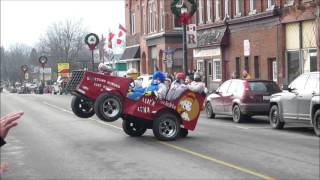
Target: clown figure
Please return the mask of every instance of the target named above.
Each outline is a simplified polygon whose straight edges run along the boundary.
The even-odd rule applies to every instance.
[[[156,71],[153,75],[152,79],[152,83],[146,88],[145,95],[148,96],[152,95],[153,93],[157,98],[161,99],[164,99],[168,88],[167,87],[165,83],[164,84],[165,79],[165,75],[161,72],[160,71]]]
[[[184,73],[180,72],[178,73],[177,73],[175,77],[175,81],[171,84],[170,88],[167,94],[167,100],[172,101],[178,98],[182,93],[188,89],[187,85],[185,85],[185,79],[186,77]]]
[[[201,81],[201,77],[199,73],[195,73],[194,76],[194,81],[193,81],[189,84],[188,85],[189,90],[205,95],[208,91],[208,89],[206,87],[205,83]]]

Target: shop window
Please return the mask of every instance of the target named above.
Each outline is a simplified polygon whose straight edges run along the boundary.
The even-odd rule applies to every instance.
[[[317,31],[316,23],[315,20],[309,20],[311,21],[306,21],[302,22],[302,47],[305,48],[315,48],[316,46],[316,37],[315,35]]]
[[[259,57],[258,56],[254,56],[254,77],[257,79],[261,78],[260,77],[260,70]]]
[[[214,60],[213,63],[213,80],[221,80],[221,61],[219,60]]]
[[[249,65],[249,58],[250,57],[246,56],[244,58],[244,70],[245,70],[249,73],[250,70]]]
[[[236,73],[236,78],[240,78],[240,57],[236,57],[236,70],[235,75]]]
[[[292,6],[294,4],[294,0],[285,0],[285,5],[284,3],[285,8],[287,6]]]
[[[208,75],[211,76],[212,76],[212,62],[208,62]]]
[[[204,61],[202,60],[198,60],[197,63],[197,70],[198,72],[202,72],[203,74],[204,70]]]
[[[291,23],[286,25],[286,49],[291,50],[299,49],[300,47],[300,35],[299,30],[300,32],[299,23]]]
[[[275,6],[275,4],[274,0],[268,0],[267,3],[267,10],[273,10]]]
[[[289,83],[297,77],[300,73],[301,72],[299,66],[299,55],[300,55],[299,51],[290,51],[288,52],[287,53],[287,62],[288,66],[287,64],[288,72],[288,81]]]

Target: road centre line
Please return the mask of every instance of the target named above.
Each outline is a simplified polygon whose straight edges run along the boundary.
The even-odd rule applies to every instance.
[[[253,175],[266,180],[274,180],[275,178],[268,176],[262,174],[245,168],[240,167],[224,161],[220,160],[204,155],[203,154],[192,151],[185,148],[180,147],[166,142],[160,141],[159,142],[159,143],[177,150],[190,154],[194,156],[199,157],[203,159],[210,160],[208,161],[214,162],[221,165],[238,170],[245,173]]]
[[[192,155],[209,161],[225,166],[230,168],[235,169],[248,174],[258,177],[262,179],[269,180],[274,180],[275,178],[268,176],[262,174],[236,165],[220,160],[214,158],[188,149],[178,146],[165,142],[161,141],[157,141],[161,144],[166,146]],[[94,118],[89,118],[90,120],[94,120],[99,123],[103,125],[104,125],[115,128],[119,130],[122,130],[122,128],[102,121]],[[44,101],[43,102],[43,103],[49,106],[59,110],[73,114],[73,112],[67,110],[59,107],[55,105],[50,104]]]

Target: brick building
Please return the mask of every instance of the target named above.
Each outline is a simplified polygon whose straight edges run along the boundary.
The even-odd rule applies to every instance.
[[[127,68],[135,68],[142,74],[152,74],[156,68],[168,73],[182,71],[182,60],[183,56],[182,49],[182,28],[178,26],[177,20],[171,12],[170,6],[172,1],[166,0],[125,0],[125,15],[126,29],[129,30],[126,37],[127,47],[121,58],[122,61],[127,63]],[[167,52],[173,52],[173,62],[171,67],[165,57]],[[192,53],[191,49],[188,53],[188,60],[189,68],[192,69]]]
[[[294,77],[304,72],[320,70],[319,64],[319,44],[317,45],[316,33],[317,29],[316,16],[316,0],[198,0],[197,25],[197,29],[198,47],[193,51],[194,63],[197,69],[203,72],[207,84],[209,88],[214,89],[223,81],[231,78],[232,73],[239,77],[242,71],[246,69],[254,79],[268,79],[276,81],[281,85],[290,83]]]

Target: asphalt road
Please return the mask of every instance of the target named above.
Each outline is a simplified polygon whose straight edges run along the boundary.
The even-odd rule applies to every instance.
[[[229,117],[216,117],[219,119],[208,119],[202,114],[195,131],[189,133],[189,137],[170,142],[161,142],[155,139],[150,129],[144,136],[137,138],[131,138],[124,133],[121,128],[121,120],[111,123],[100,122],[96,116],[89,119],[81,119],[72,114],[70,106],[71,96],[51,95],[15,94],[1,93],[1,116],[12,111],[22,110],[26,113],[19,121],[19,125],[11,131],[7,138],[7,144],[1,148],[1,163],[8,163],[9,169],[2,175],[1,179],[124,179],[243,179],[247,180],[256,179],[319,179],[319,139],[313,133],[311,128],[290,127],[280,131],[271,129],[264,118],[259,118],[243,124],[235,124]]]

